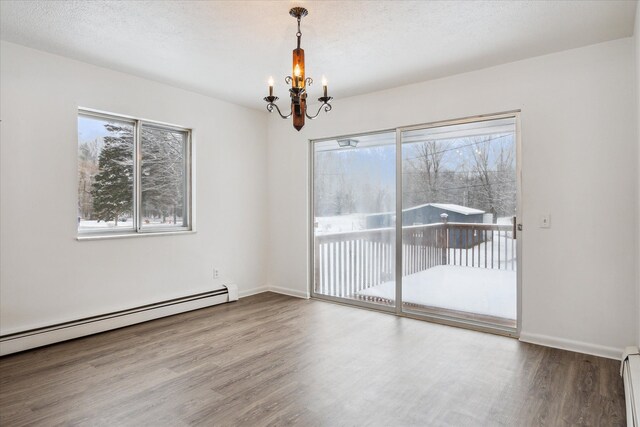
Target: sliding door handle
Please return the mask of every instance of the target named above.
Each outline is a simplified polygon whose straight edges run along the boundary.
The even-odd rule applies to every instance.
[[[512,217],[513,231],[513,239],[516,239],[517,237],[517,231],[522,231],[522,225],[521,223],[517,223],[517,217],[515,216]]]

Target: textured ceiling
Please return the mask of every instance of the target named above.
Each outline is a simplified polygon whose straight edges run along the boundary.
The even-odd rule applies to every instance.
[[[328,77],[331,96],[344,97],[468,71],[632,35],[636,1],[262,1],[60,1],[1,1],[0,6],[0,37],[4,40],[144,77],[255,108],[263,108],[267,79],[272,74],[276,80],[276,95],[287,96],[283,77],[291,72],[291,51],[295,46],[296,22],[287,13],[292,5],[301,5],[309,8],[309,15],[302,21],[302,46],[306,52],[307,74],[319,82],[323,74]],[[319,96],[320,87],[311,88],[311,98]]]

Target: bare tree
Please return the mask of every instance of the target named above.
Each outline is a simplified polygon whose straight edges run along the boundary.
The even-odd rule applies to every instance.
[[[99,173],[98,158],[100,150],[98,139],[83,142],[79,145],[78,168],[78,213],[82,218],[93,219],[93,198],[91,190],[95,180],[95,176]]]
[[[478,198],[477,202],[481,205],[484,205],[490,212],[494,212],[496,209],[494,198],[495,198],[490,160],[491,142],[491,136],[477,136],[470,139],[474,142],[468,145],[468,149],[471,154],[472,164],[473,171],[478,182],[478,188],[476,193]]]
[[[410,201],[415,205],[426,203],[441,202],[442,194],[442,175],[443,163],[447,150],[443,150],[443,143],[440,141],[433,140],[421,143],[415,147],[416,156],[408,161],[408,167],[413,172],[409,187],[411,196]]]
[[[451,203],[480,209],[494,214],[494,221],[500,216],[509,216],[515,214],[516,198],[515,152],[512,134],[492,134],[425,142],[409,146],[405,159],[404,186],[405,207],[409,207],[427,203]]]
[[[494,214],[494,221],[500,216],[509,216],[515,214],[516,185],[514,147],[512,140],[505,140],[502,136],[490,135],[470,138],[472,142],[468,148],[471,154],[473,178],[476,182],[469,183],[471,188],[478,187],[474,194],[474,202],[483,209]]]
[[[169,130],[143,127],[142,132],[141,150],[142,152],[141,173],[142,180],[141,185],[143,215],[148,216],[160,217],[162,223],[166,223],[168,215],[172,217],[172,222],[176,224],[178,216],[183,217],[184,185],[184,156],[183,149],[184,145],[183,134]]]
[[[515,215],[516,207],[516,203],[517,183],[515,165],[515,153],[514,144],[509,141],[499,144],[498,152],[496,158],[495,180],[497,188],[495,193],[498,215],[503,216],[508,216]]]
[[[334,210],[337,215],[342,215],[354,213],[356,206],[356,197],[351,182],[347,179],[344,173],[338,176],[338,186],[334,198]]]

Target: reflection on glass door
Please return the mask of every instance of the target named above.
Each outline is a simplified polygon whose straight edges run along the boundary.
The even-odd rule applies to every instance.
[[[468,321],[500,327],[516,328],[517,297],[515,225],[517,206],[516,151],[516,126],[514,117],[402,131],[402,246],[403,250],[402,281],[402,307],[403,311]]]
[[[336,299],[347,300],[361,304],[395,307],[395,264],[396,150],[395,131],[315,142],[313,148],[313,295]]]

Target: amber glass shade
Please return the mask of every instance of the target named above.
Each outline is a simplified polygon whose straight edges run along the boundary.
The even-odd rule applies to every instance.
[[[292,87],[295,88],[301,89],[305,87],[305,72],[304,53],[304,49],[298,48],[293,50],[292,76]],[[299,70],[299,73],[296,73],[297,69]]]
[[[300,131],[304,127],[305,121],[306,101],[306,97],[302,97],[299,104],[292,103],[292,108],[293,126],[296,130]]]

